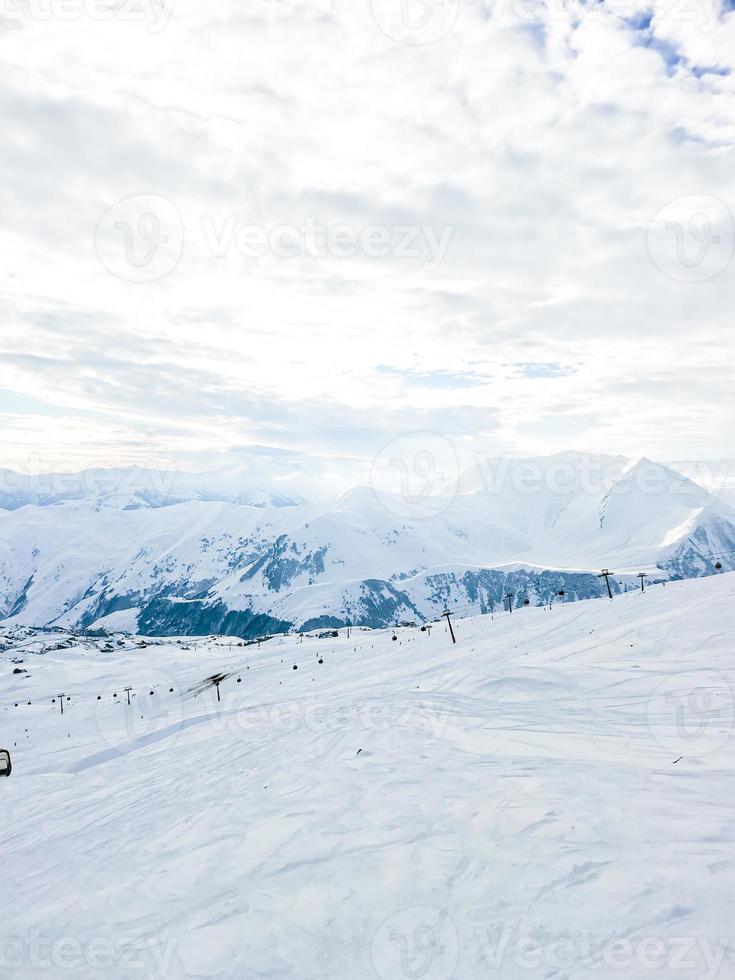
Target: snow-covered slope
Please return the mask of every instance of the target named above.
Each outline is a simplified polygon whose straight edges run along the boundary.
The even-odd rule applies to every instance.
[[[721,459],[716,461],[706,462],[693,462],[689,461],[670,463],[671,468],[684,475],[711,492],[723,502],[735,508],[735,459]]]
[[[290,635],[246,647],[226,640],[94,641],[0,629],[0,744],[13,752],[14,774],[0,783],[0,946],[4,978],[97,980],[127,977],[310,980],[528,980],[614,980],[645,977],[726,980],[735,974],[732,937],[733,813],[735,574],[671,584],[613,599],[523,610],[516,614],[455,621],[456,646],[445,628],[342,632],[337,639]]]
[[[446,606],[466,614],[502,609],[510,592],[514,603],[547,604],[564,592],[566,600],[600,595],[599,571],[605,566],[616,572],[611,584],[615,591],[638,587],[637,571],[648,571],[652,579],[704,575],[735,567],[735,511],[708,489],[668,467],[649,461],[567,453],[535,460],[491,460],[475,468],[421,506],[371,487],[356,487],[326,504],[289,501],[272,492],[246,490],[232,477],[219,495],[212,477],[180,479],[177,492],[153,493],[158,477],[127,471],[130,486],[123,488],[117,471],[106,478],[110,493],[97,492],[104,481],[99,470],[63,498],[0,509],[0,619],[27,624],[121,628],[153,634],[214,633],[251,636],[298,627],[304,629],[353,623],[375,627],[431,617]]]

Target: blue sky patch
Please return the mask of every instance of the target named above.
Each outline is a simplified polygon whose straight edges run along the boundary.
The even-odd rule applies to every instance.
[[[659,54],[665,63],[669,74],[673,74],[676,68],[687,63],[686,59],[674,44],[657,36],[652,28],[653,12],[645,11],[626,19],[626,23],[634,32],[634,45],[647,48]]]
[[[489,382],[490,378],[468,372],[453,372],[445,370],[422,372],[394,368],[387,365],[377,365],[376,370],[379,374],[397,379],[402,383],[415,387],[439,389],[453,389],[477,387]]]
[[[713,75],[723,77],[728,77],[731,73],[730,69],[726,67],[710,66],[692,66],[690,70],[697,77],[701,77],[705,75]]]
[[[569,376],[576,373],[576,369],[562,365],[556,362],[521,362],[513,365],[525,378],[552,378]]]
[[[629,26],[635,30],[646,31],[650,29],[653,18],[653,13],[649,11],[643,11],[645,12],[640,12],[629,18],[626,21]]]
[[[0,389],[0,413],[15,415],[41,415],[55,417],[63,415],[65,411],[59,407],[31,396],[20,394],[8,389]]]

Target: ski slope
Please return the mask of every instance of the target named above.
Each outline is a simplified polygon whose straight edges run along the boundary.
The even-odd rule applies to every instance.
[[[671,584],[640,593],[455,621],[456,646],[442,622],[431,629],[354,630],[350,637],[283,636],[249,647],[224,639],[167,640],[140,647],[134,637],[92,642],[17,631],[0,657],[0,744],[13,752],[13,775],[0,783],[0,974],[4,978],[290,978],[303,980],[447,980],[683,977],[728,980],[734,975],[735,787],[733,780],[735,574]]]

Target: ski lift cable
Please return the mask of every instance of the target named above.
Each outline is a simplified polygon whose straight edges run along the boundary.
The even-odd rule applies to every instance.
[[[243,660],[238,662],[229,672],[225,679],[236,678],[236,683],[242,683],[242,675],[245,670],[250,670],[250,664]],[[151,684],[143,684],[139,686],[141,692],[148,692],[148,696],[152,696],[157,689],[166,687],[169,682],[155,682]],[[73,696],[74,702],[81,702],[85,701],[87,697],[94,698],[96,702],[102,700],[102,696],[93,694],[89,695],[85,692],[81,694],[72,694],[67,697],[69,701]],[[44,695],[38,695],[33,702],[38,705],[42,705],[49,701],[58,696],[58,694],[49,693]],[[29,700],[26,705],[20,703],[25,699],[21,697],[15,706],[17,707],[31,705]],[[130,686],[130,690],[134,697],[138,695],[138,689]],[[320,664],[324,663],[323,654],[318,654]],[[31,627],[31,629],[42,631],[45,627]],[[169,693],[175,693],[173,688],[169,688]],[[294,665],[293,669],[298,671],[298,666]],[[117,691],[111,697],[117,698]],[[126,687],[121,687],[120,690],[125,691]],[[3,710],[9,710],[10,704],[9,705]],[[160,644],[165,646],[165,640]],[[208,638],[202,637],[201,641]],[[66,629],[65,632],[71,632]]]
[[[677,561],[678,559],[675,555],[670,558],[661,559],[656,563],[647,563],[643,561],[633,565],[624,566],[616,565],[617,570],[624,571],[639,569],[647,567],[653,568],[659,570],[665,570],[667,565]],[[697,548],[697,552],[702,559],[707,560],[717,560],[726,557],[735,556],[735,550],[716,552],[706,554]]]
[[[708,554],[703,553],[692,539],[688,538],[689,541],[695,549],[700,557],[705,560],[716,560],[727,557],[735,556],[735,549],[718,552],[712,552]],[[617,569],[621,572],[640,570],[645,569],[647,563],[643,562],[632,565],[624,566],[616,565]],[[665,567],[666,563],[676,562],[677,558],[673,557],[669,559],[663,559],[658,563],[647,566],[659,571],[666,571]],[[54,696],[50,694],[38,696],[35,700],[37,705],[48,701]],[[68,695],[67,701],[73,696],[75,701],[83,700],[86,695]],[[242,673],[242,668],[240,665],[239,669],[232,671],[232,675]],[[573,572],[561,570],[553,570],[558,571],[562,574],[573,574]],[[471,613],[473,612],[472,608],[468,604],[467,611]],[[154,689],[161,686],[161,683],[153,685]],[[42,631],[43,627],[33,628],[31,629]],[[69,630],[63,630],[63,632],[72,632]],[[563,594],[558,591],[557,595]],[[455,610],[455,615],[459,612]],[[21,706],[19,701],[17,706]],[[577,574],[586,574],[578,572]]]

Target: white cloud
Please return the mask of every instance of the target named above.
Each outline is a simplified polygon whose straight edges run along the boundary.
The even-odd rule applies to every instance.
[[[703,0],[656,4],[652,19],[632,0],[611,5],[464,1],[439,41],[398,44],[373,19],[369,2],[313,0],[117,5],[115,17],[92,17],[102,8],[87,0],[77,18],[59,19],[53,3],[16,6],[4,0],[2,231],[0,446],[9,464],[26,438],[41,467],[58,463],[195,461],[200,464],[251,442],[322,454],[370,456],[395,434],[414,428],[445,433],[464,449],[537,452],[576,446],[665,458],[731,454],[734,268],[726,224],[735,210],[733,178],[735,15]],[[672,200],[704,199],[704,216],[681,214],[678,248],[675,227],[650,238],[649,224]],[[298,254],[248,253],[246,234],[222,234],[248,226]],[[161,221],[160,229],[116,209],[97,235],[98,223],[118,202],[148,194],[143,209]],[[368,256],[353,247],[375,228],[386,254]],[[701,283],[685,281],[700,249],[713,273]],[[314,249],[302,229],[312,221],[329,236]],[[147,265],[147,251],[161,233],[170,239]],[[449,244],[439,263],[427,230]],[[560,365],[558,372],[519,371],[518,365]],[[409,227],[425,230],[406,243]]]

